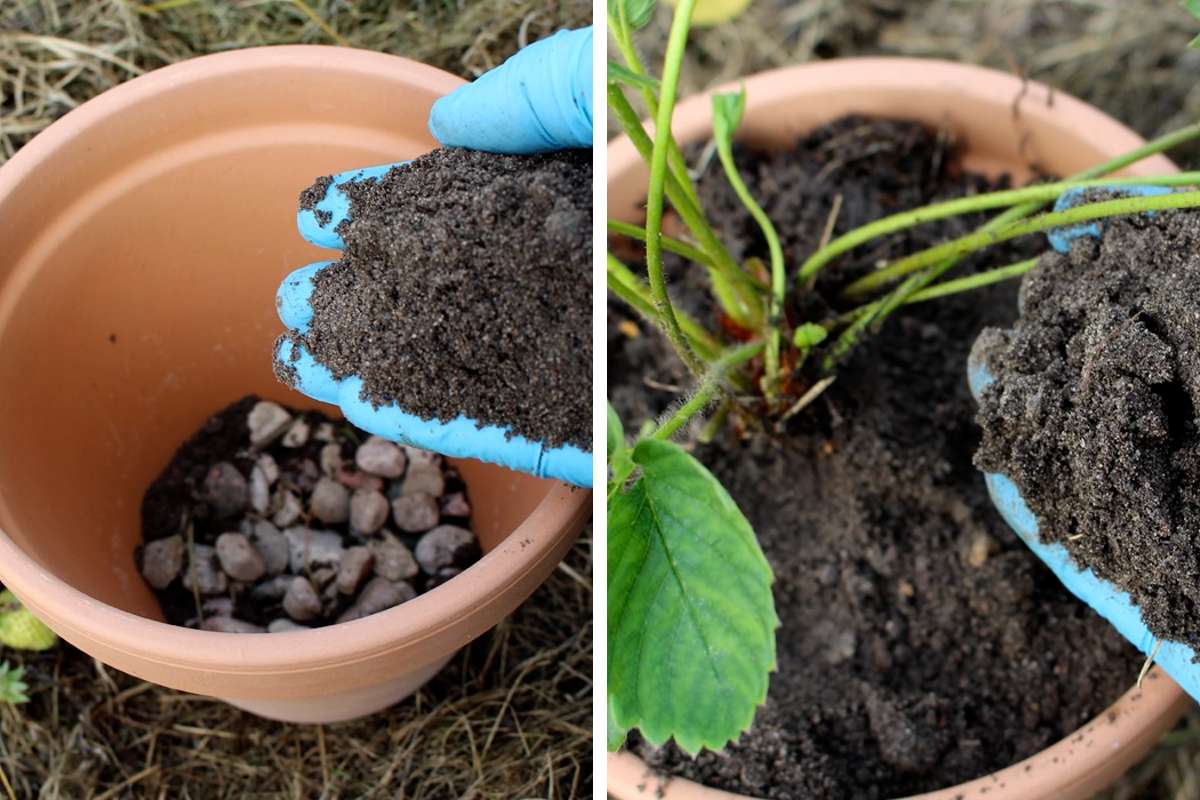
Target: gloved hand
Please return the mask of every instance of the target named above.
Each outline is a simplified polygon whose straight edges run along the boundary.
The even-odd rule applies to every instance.
[[[524,48],[500,66],[434,103],[430,116],[429,130],[442,145],[511,154],[527,154],[592,146],[592,28],[561,32]],[[592,486],[592,454],[573,446],[548,448],[493,426],[480,427],[466,416],[445,422],[422,420],[393,404],[376,409],[361,397],[362,381],[353,376],[339,382],[302,347],[294,362],[292,342],[284,340],[274,358],[295,370],[297,389],[317,400],[339,405],[346,417],[363,431],[450,456],[474,458],[543,477],[555,478],[586,487]],[[381,176],[397,164],[390,164],[347,171],[336,176],[316,209],[328,213],[323,225],[313,210],[300,210],[297,223],[302,237],[319,246],[340,250],[344,245],[335,228],[348,216],[349,200],[340,187],[349,182]],[[283,281],[277,295],[278,313],[285,326],[304,334],[313,314],[309,303],[315,272],[333,262],[321,261],[295,271]]]
[[[1125,638],[1142,652],[1149,655],[1158,640],[1143,623],[1141,613],[1128,594],[1109,582],[1098,577],[1089,569],[1081,569],[1061,544],[1045,544],[1039,541],[1037,520],[1010,479],[1001,474],[985,473],[985,481],[992,501],[1007,523],[1025,543],[1055,574],[1065,587],[1113,625]],[[1200,665],[1192,663],[1196,655],[1189,646],[1163,640],[1153,660],[1194,699],[1200,700]],[[1068,253],[1071,241],[1082,236],[1101,237],[1104,224],[1091,223],[1048,232],[1050,243],[1059,252]],[[968,381],[972,395],[978,400],[982,392],[994,379],[976,352],[972,351],[968,364]],[[1129,194],[1148,195],[1164,193],[1163,187],[1113,187],[1113,191]],[[1063,210],[1079,203],[1082,198],[1082,192],[1070,191],[1061,196],[1054,210]]]

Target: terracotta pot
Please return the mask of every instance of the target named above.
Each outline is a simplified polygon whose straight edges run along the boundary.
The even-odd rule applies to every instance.
[[[965,165],[989,173],[1007,172],[1022,180],[1030,175],[1030,163],[1061,175],[1075,173],[1140,145],[1140,137],[1099,111],[1062,93],[991,70],[940,61],[909,59],[850,59],[805,65],[759,74],[744,81],[749,97],[740,139],[761,148],[780,148],[818,125],[850,112],[917,120],[954,131],[966,143]],[[1148,752],[1191,704],[1186,695],[1168,676],[1154,668],[1141,688],[1131,689],[1098,718],[1068,738],[1022,762],[968,783],[920,796],[921,800],[1002,800],[1081,800],[1108,785]],[[609,757],[609,792],[619,800],[716,800],[740,797],[680,779],[660,782],[638,758],[627,753]],[[609,217],[638,222],[648,173],[631,143],[622,136],[608,146]],[[678,106],[673,129],[680,142],[698,142],[711,134],[709,97],[691,97]],[[1157,157],[1130,167],[1128,175],[1175,172],[1169,159]],[[769,695],[768,702],[781,703],[788,699]]]
[[[436,146],[425,128],[431,102],[462,83],[447,73],[400,58],[340,48],[278,46],[209,56],[162,69],[111,90],[55,123],[0,169],[0,497],[0,580],[65,639],[120,670],[163,685],[219,698],[264,716],[291,721],[337,721],[380,710],[419,688],[460,648],[514,610],[555,568],[590,515],[590,493],[471,461],[457,463],[468,487],[485,556],[461,576],[395,609],[362,620],[309,632],[251,635],[206,633],[165,624],[134,563],[141,495],[181,442],[210,414],[248,392],[300,407],[314,406],[276,383],[269,364],[274,337],[282,330],[274,309],[275,288],[289,270],[329,255],[301,240],[294,226],[298,193],[320,174],[418,156]]]

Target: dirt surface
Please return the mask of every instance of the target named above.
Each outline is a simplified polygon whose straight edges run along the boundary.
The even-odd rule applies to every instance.
[[[1023,282],[1023,314],[1010,329],[992,329],[978,347],[997,380],[983,392],[979,415],[983,438],[976,460],[981,468],[1010,476],[1038,518],[1042,541],[1062,543],[1077,561],[1130,593],[1149,629],[1158,636],[1200,648],[1200,564],[1197,557],[1196,532],[1200,527],[1200,449],[1195,410],[1200,397],[1200,322],[1194,306],[1200,283],[1200,214],[1175,211],[1111,222],[1102,239],[1077,238],[1068,254],[1048,253]]]
[[[539,156],[510,156],[442,148],[378,179],[349,184],[350,217],[338,227],[346,248],[342,259],[318,273],[311,302],[314,314],[309,332],[298,339],[339,378],[360,375],[365,399],[377,405],[393,403],[422,418],[449,421],[461,415],[552,446],[568,444],[591,450],[591,404],[592,180],[590,151],[571,151]]]
[[[808,413],[793,420],[784,437],[724,431],[710,446],[695,445],[695,453],[727,488],[753,524],[777,578],[779,670],[751,731],[726,753],[689,760],[671,746],[655,751],[635,740],[631,746],[657,769],[731,791],[767,798],[886,798],[945,787],[1013,763],[1069,733],[1118,697],[1135,677],[1141,659],[1104,621],[1070,596],[1010,531],[992,507],[971,457],[978,437],[963,368],[971,342],[983,326],[1008,323],[1015,314],[1015,286],[998,286],[987,291],[905,309],[843,367],[836,382]],[[836,227],[839,233],[890,211],[983,188],[983,179],[958,173],[947,142],[910,124],[869,125],[851,118],[816,132],[793,151],[769,157],[739,152],[741,172],[772,218],[791,221],[782,229],[790,265],[821,236],[835,192],[845,199]],[[659,335],[646,331],[632,339],[616,330],[625,309],[610,305],[610,376],[615,404],[631,429],[668,406],[685,377]],[[832,268],[819,290],[843,284],[879,259],[956,234],[960,228],[934,224],[855,254]],[[734,255],[765,254],[744,212],[736,213],[724,178],[710,166],[699,188],[711,215],[732,212],[723,232],[741,241]],[[702,271],[675,262],[671,286],[682,305],[701,314]],[[970,264],[970,269],[1018,260],[1031,249],[1012,245]]]

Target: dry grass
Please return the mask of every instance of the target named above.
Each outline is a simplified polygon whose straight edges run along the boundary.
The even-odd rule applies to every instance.
[[[58,117],[107,88],[152,69],[198,55],[251,46],[294,43],[341,44],[399,54],[472,78],[496,65],[522,45],[564,27],[578,27],[591,21],[591,0],[415,0],[399,4],[390,0],[135,0],[1,0],[0,5],[0,164],[14,153],[15,149]]]
[[[590,541],[577,544],[562,568],[509,620],[470,646],[414,698],[366,721],[319,727],[266,722],[222,704],[155,687],[107,668],[65,643],[47,654],[0,653],[28,670],[33,702],[19,707],[0,705],[0,800],[35,798],[429,798],[572,798],[592,795],[591,736],[592,650]],[[206,53],[261,44],[338,43],[401,54],[471,78],[496,65],[522,45],[562,27],[575,27],[591,21],[590,0],[418,0],[412,3],[336,0],[173,0],[156,4],[121,0],[0,0],[0,164],[50,122],[103,90],[159,66]]]
[[[592,796],[591,736],[592,650],[590,537],[585,536],[554,576],[516,614],[470,646],[414,698],[364,721],[324,726],[298,726],[265,721],[216,702],[155,687],[105,667],[65,644],[46,654],[3,654],[27,668],[33,702],[19,707],[0,705],[0,768],[13,790],[6,796],[0,777],[0,798],[298,798],[478,798],[583,798]]]

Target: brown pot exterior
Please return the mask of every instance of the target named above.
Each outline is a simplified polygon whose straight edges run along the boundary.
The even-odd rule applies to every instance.
[[[783,147],[818,125],[851,112],[912,119],[953,130],[966,144],[966,166],[990,173],[1008,172],[1019,180],[1029,177],[1031,163],[1060,176],[1077,172],[1143,144],[1136,134],[1087,104],[1041,85],[983,68],[923,59],[867,58],[814,63],[758,74],[746,80],[747,108],[740,135],[744,141],[763,147]],[[1141,688],[1132,688],[1104,713],[1073,735],[1022,762],[965,784],[918,796],[920,800],[1084,800],[1110,784],[1147,753],[1191,704],[1187,696],[1167,675],[1154,668]],[[618,800],[730,800],[741,797],[678,778],[661,783],[638,758],[628,753],[609,756],[609,792]],[[630,142],[622,136],[608,145],[609,217],[639,222],[648,172]],[[708,94],[683,101],[678,107],[672,129],[680,142],[698,142],[711,135],[710,102]],[[1177,171],[1170,161],[1161,155],[1130,167],[1124,174],[1145,175]],[[735,84],[714,91],[736,91]]]
[[[335,255],[305,243],[295,229],[297,195],[318,175],[418,156],[436,146],[425,127],[430,104],[462,83],[447,73],[397,57],[348,49],[298,46],[253,49],[205,57],[163,68],[107,92],[58,121],[0,168],[0,566],[0,580],[67,640],[118,669],[173,688],[215,696],[268,717],[312,723],[345,719],[379,710],[419,688],[459,649],[513,611],[555,568],[589,517],[591,493],[472,461],[457,462],[469,491],[485,556],[463,575],[395,609],[362,620],[309,632],[249,635],[204,632],[166,625],[134,563],[141,495],[178,446],[211,413],[248,392],[299,407],[317,407],[277,383],[269,368],[273,339],[282,330],[274,312],[274,289],[293,268]]]

